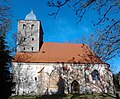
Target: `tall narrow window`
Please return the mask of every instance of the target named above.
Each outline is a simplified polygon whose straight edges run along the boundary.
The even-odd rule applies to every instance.
[[[34,28],[34,24],[32,24],[31,27],[32,30]]]
[[[24,30],[26,25],[24,24],[23,24],[23,28]]]
[[[85,75],[85,82],[88,83],[89,81],[89,75],[88,75],[85,73],[84,77]]]
[[[25,50],[25,47],[22,49]]]
[[[37,77],[35,77],[35,81],[37,81]]]
[[[32,46],[32,52],[34,48]]]

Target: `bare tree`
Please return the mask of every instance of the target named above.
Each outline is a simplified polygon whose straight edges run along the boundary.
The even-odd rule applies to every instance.
[[[120,34],[119,35],[120,32],[116,30],[118,32],[111,33],[105,34],[107,33],[102,33],[100,32],[95,34],[95,36],[94,36],[96,40],[94,40],[93,45],[93,50],[95,53],[95,54],[99,56],[101,60],[106,61],[108,61],[114,58],[115,57],[119,56],[120,50],[120,38],[119,40]]]
[[[78,20],[77,19],[77,24],[79,23],[87,12],[87,11],[91,11],[88,9],[94,10],[98,19],[97,21],[94,21],[94,18],[92,25],[94,25],[96,30],[92,36],[92,37],[94,40],[92,46],[94,46],[95,51],[94,51],[102,60],[106,61],[111,59],[115,57],[115,56],[119,56],[120,50],[120,18],[118,17],[120,14],[120,1],[118,0],[48,0],[48,6],[57,10],[48,15],[53,16],[54,16],[55,19],[60,10],[63,6],[67,6],[71,9],[72,9],[76,16]],[[97,35],[95,35],[96,33],[97,31]],[[92,12],[91,13],[92,15]]]
[[[42,70],[45,68],[41,68],[39,72],[37,72],[39,75],[35,77],[33,76],[36,74],[33,74],[37,71],[33,71],[33,65],[32,67],[31,63],[27,63],[32,60],[29,59],[33,56],[32,55],[31,53],[27,53],[25,54],[19,54],[13,58],[15,58],[15,60],[13,62],[13,70],[14,78],[14,82],[16,82],[16,88],[15,86],[16,95],[41,95],[43,92],[44,87],[43,84],[43,80],[44,76],[42,72]],[[27,62],[25,66],[24,62]]]
[[[3,28],[5,28],[5,32],[8,32],[11,28],[11,16],[12,18],[10,11],[11,11],[10,8],[11,10],[10,2],[7,0],[1,0],[0,3],[1,4],[0,7],[0,29]]]
[[[14,73],[14,81],[16,82],[16,86],[15,91],[16,91],[16,95],[32,95],[30,94],[35,95],[36,93],[37,87],[36,82],[38,81],[34,81],[36,80],[30,75],[33,75],[31,71],[31,67],[29,65],[29,68],[27,68],[23,67],[23,64],[22,63],[18,63],[18,65],[16,66],[14,66],[14,70],[15,68]]]
[[[119,36],[117,36],[118,34],[115,35],[111,34],[111,38],[110,39],[106,37],[108,36],[104,34],[102,34],[99,30],[99,32],[97,31],[96,33],[91,35],[88,37],[83,37],[78,39],[77,42],[77,43],[88,44],[88,46],[92,49],[96,56],[100,58],[102,61],[107,62],[115,57],[119,56],[119,47],[120,49],[119,40]]]
[[[28,78],[27,74],[25,75],[26,74],[24,73],[28,73],[26,69],[25,68],[26,72],[25,70],[23,74],[23,68],[24,70],[22,63],[20,62],[24,61],[28,61],[31,56],[30,54],[26,55],[20,55],[16,57],[18,58],[14,58],[17,60],[14,60],[18,62],[16,67],[13,62],[12,66],[13,64],[13,68],[14,82],[16,83],[15,92],[16,90],[16,95],[20,95],[20,88],[24,87],[22,86],[23,82],[24,75],[26,76],[24,77]],[[25,79],[24,81],[26,81]]]
[[[32,47],[31,46],[32,42],[33,42],[31,37],[38,35],[35,33],[39,30],[31,30],[30,27],[31,23],[26,23],[25,27],[24,28],[24,32],[18,31],[17,33],[13,33],[12,37],[14,44],[15,45],[11,44],[13,47],[14,48],[16,48],[12,50],[16,51],[18,47],[21,48],[26,47],[27,49]],[[24,49],[21,49],[21,51],[24,51]],[[38,40],[37,38],[36,40]]]

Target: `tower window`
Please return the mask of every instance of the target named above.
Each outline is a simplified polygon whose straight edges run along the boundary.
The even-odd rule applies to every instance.
[[[35,81],[37,81],[37,77],[35,77]]]
[[[25,47],[22,49],[25,50]]]
[[[32,38],[32,41],[34,41],[34,38]]]
[[[26,25],[24,24],[23,24],[23,28],[24,30]]]
[[[34,24],[32,24],[31,27],[32,30],[34,28]]]
[[[32,46],[32,52],[34,48]]]

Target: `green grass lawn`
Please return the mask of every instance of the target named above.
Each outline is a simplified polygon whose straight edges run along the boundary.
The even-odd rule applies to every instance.
[[[33,96],[35,97],[29,96],[20,96],[12,97],[9,99],[116,99],[115,96],[116,95],[99,94],[81,94],[83,95],[77,94],[68,94],[66,95],[48,95],[38,96],[40,97],[36,96],[38,97]]]

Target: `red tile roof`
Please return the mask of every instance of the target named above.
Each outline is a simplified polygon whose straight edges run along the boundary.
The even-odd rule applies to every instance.
[[[42,48],[41,46],[40,52],[32,53],[34,52],[17,52],[14,58],[13,62],[28,62],[33,63],[38,62],[36,63],[43,62],[48,62],[46,63],[55,62],[65,62],[82,63],[103,63],[99,58],[95,56],[91,49],[85,44],[73,44],[61,43],[57,43],[45,42],[44,44],[43,42]]]

